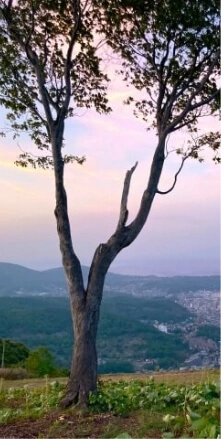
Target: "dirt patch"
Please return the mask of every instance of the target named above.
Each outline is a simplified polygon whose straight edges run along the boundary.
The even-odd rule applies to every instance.
[[[114,416],[109,414],[99,415],[82,415],[75,413],[64,413],[56,410],[52,413],[45,415],[38,419],[18,420],[12,423],[2,424],[0,426],[0,439],[28,438],[30,439],[49,438],[82,438],[89,437],[94,438],[100,437],[105,428]]]
[[[10,439],[15,438],[37,438],[47,436],[48,427],[54,422],[55,416],[54,414],[48,414],[38,419],[17,420],[12,423],[2,424],[0,426],[0,438]]]
[[[90,438],[92,439],[113,438],[121,434],[126,432],[133,437],[137,436],[145,438],[159,438],[159,432],[154,429],[143,435],[137,433],[140,431],[140,419],[136,416],[116,416],[112,414],[87,414],[75,413],[73,410],[68,412],[62,412],[57,410],[43,416],[38,419],[18,420],[11,423],[0,425],[0,439],[16,439],[65,438]]]

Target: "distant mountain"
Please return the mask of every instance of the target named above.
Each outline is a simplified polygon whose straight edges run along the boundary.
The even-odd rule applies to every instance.
[[[27,268],[19,265],[8,263],[0,263],[0,295],[18,295],[23,293],[27,295],[28,294],[47,293],[56,296],[60,294],[64,294],[67,289],[64,271],[62,267],[51,269],[43,271],[39,271]],[[89,270],[85,267],[83,267],[83,271],[85,279],[86,279]]]
[[[138,295],[138,296],[171,294],[188,291],[205,290],[217,291],[220,287],[220,280],[219,276],[182,276],[168,277],[146,276],[137,276],[121,275],[112,273],[108,273],[106,278],[105,289],[107,293],[115,294],[120,293]],[[0,296],[31,295],[46,294],[52,296],[59,296],[67,294],[66,282],[63,268],[62,267],[41,271],[33,270],[19,265],[1,262],[0,265]],[[84,266],[82,268],[85,284],[87,280],[89,268]]]

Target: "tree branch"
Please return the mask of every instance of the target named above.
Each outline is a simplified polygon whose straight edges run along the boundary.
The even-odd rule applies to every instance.
[[[125,225],[128,217],[128,212],[129,214],[127,207],[128,194],[129,194],[131,178],[138,164],[138,162],[136,162],[134,166],[129,170],[127,172],[125,177],[123,190],[122,195],[120,208],[120,212],[119,221],[117,226],[116,233],[119,233]]]
[[[93,300],[94,289],[98,287],[103,287],[105,277],[110,265],[120,251],[131,244],[136,238],[142,229],[149,214],[162,171],[164,161],[165,137],[163,136],[160,140],[154,154],[147,187],[144,191],[142,197],[139,210],[134,220],[127,226],[125,226],[128,212],[127,209],[127,201],[130,185],[131,177],[137,166],[137,163],[126,173],[121,202],[119,221],[116,230],[106,243],[98,246],[94,254],[91,265],[88,279],[87,294],[87,301],[89,297]]]
[[[48,92],[45,86],[45,82],[44,77],[42,73],[41,68],[39,63],[39,59],[37,55],[32,49],[29,44],[24,46],[29,61],[34,68],[35,70],[39,88],[40,94],[42,99],[42,103],[44,108],[48,124],[51,126],[53,119],[51,110],[48,98]],[[20,45],[22,45],[21,42]]]
[[[175,175],[174,180],[174,182],[170,189],[169,189],[166,191],[161,191],[158,189],[157,188],[156,193],[163,195],[165,195],[171,192],[174,188],[177,182],[178,175],[179,175],[184,165],[185,160],[190,156],[188,155],[186,156],[185,156],[182,160],[181,164],[178,170]]]
[[[34,10],[33,1],[31,1],[31,7],[32,17],[31,28],[25,42],[26,45],[28,45],[30,41],[32,35],[34,31],[35,25],[35,21]]]
[[[183,111],[169,124],[165,131],[166,135],[173,131],[177,124],[179,124],[185,117],[189,112],[212,101],[217,94],[219,92],[217,91],[211,96],[206,99],[199,102],[195,104],[192,104],[193,99],[202,91],[204,86],[209,78],[219,58],[219,53],[217,50],[216,56],[215,56],[213,61],[210,65],[205,75],[202,79],[199,85],[194,92],[192,92]]]
[[[166,60],[168,59],[170,43],[171,43],[171,40],[168,36],[166,53],[161,61],[160,66],[160,68],[158,72],[159,84],[159,94],[157,102],[157,106],[158,122],[161,122],[159,118],[159,115],[161,119],[161,115],[162,105],[164,99],[167,83],[171,70],[172,66],[171,62],[170,62],[165,80],[163,80],[163,71],[165,64]],[[175,57],[176,46],[174,43],[173,52],[173,57]],[[166,103],[164,106],[165,107]]]
[[[73,11],[74,25],[72,29],[71,38],[68,48],[66,56],[65,69],[65,74],[64,72],[66,89],[65,92],[65,99],[60,112],[59,116],[59,120],[63,119],[67,112],[71,96],[71,74],[72,56],[74,45],[76,41],[76,37],[81,21],[81,9],[80,2],[80,0],[73,1]]]

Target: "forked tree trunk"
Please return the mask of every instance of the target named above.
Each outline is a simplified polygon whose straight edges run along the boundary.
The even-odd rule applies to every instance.
[[[149,214],[150,209],[156,192],[164,161],[164,138],[159,144],[153,160],[148,186],[144,192],[141,201],[140,208],[134,220],[128,225],[126,225],[128,217],[127,201],[130,185],[130,181],[137,164],[128,171],[125,178],[121,202],[119,219],[117,227],[115,232],[105,244],[100,244],[97,248],[94,255],[90,269],[87,287],[85,291],[83,277],[80,263],[74,251],[72,244],[70,227],[67,208],[67,201],[66,194],[63,183],[63,164],[59,156],[58,165],[55,169],[56,183],[56,205],[55,214],[57,221],[57,226],[63,263],[68,283],[74,327],[75,342],[70,376],[68,381],[66,393],[59,406],[68,407],[73,403],[77,403],[84,407],[87,404],[89,392],[97,390],[97,362],[96,339],[102,295],[105,277],[108,269],[118,253],[133,242],[143,227]]]

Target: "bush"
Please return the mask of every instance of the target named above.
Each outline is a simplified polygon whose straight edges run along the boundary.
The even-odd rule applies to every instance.
[[[7,368],[18,364],[23,366],[23,364],[29,355],[29,349],[22,343],[12,341],[7,339],[5,340],[0,339],[0,356],[2,365]]]
[[[46,347],[39,347],[39,348],[30,352],[29,356],[26,361],[26,368],[29,373],[33,373],[35,375],[39,377],[42,377],[46,375],[51,376],[56,376],[57,372],[56,368],[54,364],[54,360],[53,356],[50,352]]]

